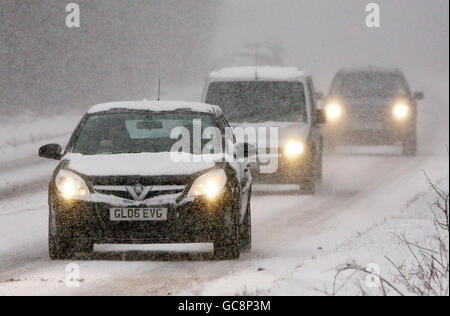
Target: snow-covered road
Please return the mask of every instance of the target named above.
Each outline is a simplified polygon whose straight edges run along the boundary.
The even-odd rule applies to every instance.
[[[0,295],[24,294],[29,295],[109,295],[173,295],[260,294],[271,293],[275,284],[300,273],[301,281],[295,292],[285,289],[280,292],[287,294],[311,294],[314,288],[321,287],[317,282],[317,270],[313,276],[307,267],[302,267],[304,261],[332,252],[341,244],[388,218],[395,217],[411,199],[428,190],[423,171],[427,172],[431,179],[439,179],[448,174],[448,93],[443,98],[429,101],[439,104],[439,108],[422,106],[419,127],[421,152],[415,157],[401,157],[399,148],[343,148],[336,154],[324,156],[324,182],[316,196],[299,196],[288,191],[279,192],[270,187],[260,187],[264,192],[255,192],[252,202],[253,248],[250,252],[244,253],[238,261],[212,261],[211,245],[123,247],[97,247],[94,256],[73,262],[80,266],[81,287],[69,288],[65,283],[67,261],[50,261],[47,252],[47,220],[48,214],[46,184],[56,163],[37,159],[30,155],[36,151],[36,145],[18,150],[4,151],[0,164]],[[328,269],[333,269],[336,262],[330,262]],[[447,107],[440,107],[444,101]]]
[[[47,197],[44,186],[39,192],[19,196],[1,201],[0,217],[2,240],[0,247],[0,295],[11,294],[144,294],[148,295],[187,294],[239,294],[247,291],[254,292],[269,289],[272,283],[288,277],[304,260],[319,255],[322,250],[330,250],[346,240],[399,211],[407,201],[426,189],[422,170],[427,170],[431,177],[439,177],[448,162],[444,147],[441,155],[423,155],[413,158],[406,158],[397,155],[387,148],[384,154],[342,154],[325,157],[325,181],[317,196],[299,196],[287,193],[256,193],[252,202],[254,242],[252,252],[244,253],[238,261],[218,262],[211,260],[211,247],[207,245],[153,247],[135,248],[152,251],[132,251],[130,247],[119,249],[115,253],[104,247],[91,258],[75,262],[80,265],[82,282],[80,288],[67,288],[64,282],[67,262],[50,262],[47,253]]]

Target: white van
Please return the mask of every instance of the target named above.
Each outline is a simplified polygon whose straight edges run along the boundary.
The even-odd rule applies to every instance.
[[[323,142],[320,130],[320,124],[324,123],[322,112],[317,109],[317,98],[320,94],[315,93],[312,76],[294,67],[265,67],[244,67],[224,68],[211,72],[207,80],[203,95],[203,102],[220,106],[222,110],[233,126],[250,127],[275,127],[278,131],[277,155],[278,159],[278,167],[275,173],[265,174],[256,171],[252,168],[253,174],[258,179],[268,182],[276,180],[277,183],[299,184],[301,192],[307,194],[315,194],[316,183],[322,179],[322,158]],[[268,153],[272,148],[262,148],[261,144],[255,144],[258,149],[258,157]],[[265,146],[270,146],[267,141]]]

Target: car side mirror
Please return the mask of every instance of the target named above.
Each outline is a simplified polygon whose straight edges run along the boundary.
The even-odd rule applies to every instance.
[[[323,110],[319,109],[317,109],[316,112],[316,123],[319,124],[326,124],[326,119],[325,112]]]
[[[315,99],[319,101],[320,101],[324,98],[324,94],[321,92],[315,92]]]
[[[49,145],[42,146],[39,150],[39,157],[50,159],[59,160],[62,158],[61,151],[62,153],[62,147],[58,144],[47,144]]]
[[[416,100],[423,100],[424,98],[424,93],[422,92],[416,92],[413,94],[413,98]]]

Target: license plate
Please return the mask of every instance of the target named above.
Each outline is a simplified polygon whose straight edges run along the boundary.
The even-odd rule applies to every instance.
[[[163,221],[167,220],[168,208],[111,208],[110,211],[110,220],[113,221]]]

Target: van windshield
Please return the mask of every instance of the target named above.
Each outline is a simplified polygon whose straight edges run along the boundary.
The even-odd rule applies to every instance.
[[[212,104],[220,106],[227,117],[229,121],[239,123],[251,123],[272,121],[283,122],[307,122],[307,116],[305,92],[302,82],[290,82],[246,81],[244,82],[215,82],[210,84],[207,92],[206,103]]]
[[[409,94],[409,90],[402,76],[396,73],[382,72],[354,72],[356,73],[338,74],[333,83],[331,89],[331,94],[336,95],[340,95],[346,97],[387,97],[406,96]]]

